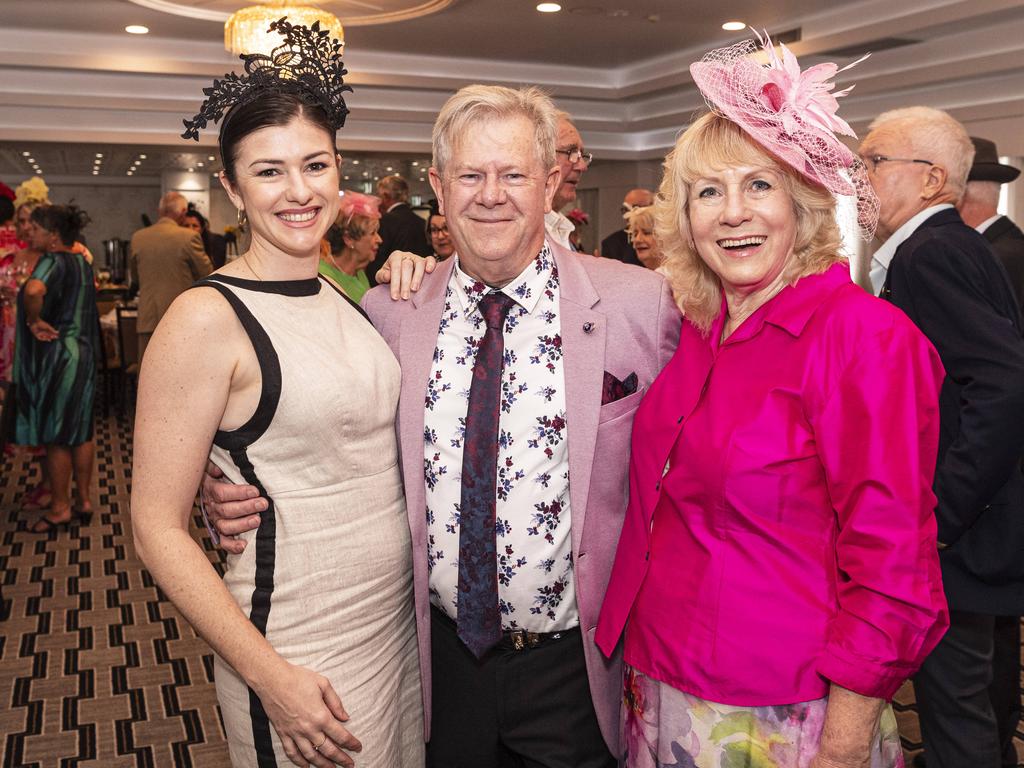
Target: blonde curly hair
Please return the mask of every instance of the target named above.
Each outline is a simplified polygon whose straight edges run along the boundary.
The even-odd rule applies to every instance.
[[[763,166],[778,172],[792,201],[797,221],[797,232],[793,253],[785,273],[786,284],[793,284],[803,276],[821,273],[844,258],[841,254],[841,235],[835,215],[835,199],[828,190],[812,182],[755,142],[735,123],[717,114],[709,113],[696,120],[680,137],[664,162],[664,174],[654,206],[655,234],[665,258],[662,269],[668,278],[681,311],[702,333],[707,334],[721,307],[721,282],[696,251],[689,229],[689,194],[692,183],[708,170],[742,166]]]

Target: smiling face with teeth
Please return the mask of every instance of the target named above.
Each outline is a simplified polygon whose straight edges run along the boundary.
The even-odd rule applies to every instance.
[[[690,186],[688,210],[691,235],[700,258],[720,279],[731,308],[734,300],[745,302],[758,296],[770,297],[783,285],[793,256],[797,233],[797,219],[793,201],[780,171],[769,166],[740,165],[724,169],[705,169]]]
[[[296,270],[305,271],[311,263],[314,274],[322,238],[337,216],[339,206],[338,166],[340,158],[335,153],[333,138],[321,127],[300,115],[284,125],[267,127],[252,132],[239,143],[235,158],[235,183],[231,182],[222,175],[221,180],[235,206],[243,208],[251,226],[252,238],[249,257],[259,265],[260,274],[269,279],[289,279]]]

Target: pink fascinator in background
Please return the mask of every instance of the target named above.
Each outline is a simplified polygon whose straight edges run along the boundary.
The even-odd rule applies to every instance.
[[[573,208],[566,216],[570,221],[577,225],[585,225],[589,224],[589,215],[581,209],[577,208]]]
[[[837,195],[856,197],[858,224],[862,237],[870,241],[877,223],[879,203],[867,177],[867,169],[854,152],[839,140],[835,134],[856,137],[849,125],[837,115],[839,98],[848,94],[853,86],[836,92],[831,78],[865,60],[866,56],[842,68],[832,63],[822,63],[801,71],[797,58],[785,45],[780,45],[782,54],[780,59],[767,35],[706,53],[701,60],[690,65],[691,75],[709,106],[713,111],[737,124],[756,142],[809,179]],[[760,64],[752,57],[758,50],[758,42],[768,56],[768,64]]]
[[[353,191],[341,191],[338,221],[346,226],[353,216],[358,216],[375,219],[379,219],[381,215],[379,208],[381,200],[377,197]]]

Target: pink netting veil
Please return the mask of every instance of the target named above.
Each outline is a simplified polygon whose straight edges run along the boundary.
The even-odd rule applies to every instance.
[[[781,60],[766,35],[762,45],[768,57],[768,65],[762,65],[752,58],[759,46],[752,39],[709,52],[701,60],[690,65],[691,74],[711,110],[739,125],[752,139],[806,177],[837,195],[855,197],[857,201],[857,222],[862,237],[870,241],[877,223],[879,204],[867,175],[867,169],[857,156],[836,137],[836,133],[856,137],[849,125],[836,115],[839,97],[845,96],[853,87],[833,93],[834,83],[830,82],[835,75],[859,63],[863,58],[841,69],[832,63],[819,64],[801,72],[796,58],[783,44]]]

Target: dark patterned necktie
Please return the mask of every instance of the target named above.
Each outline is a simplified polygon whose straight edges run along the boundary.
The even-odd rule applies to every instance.
[[[503,328],[508,311],[515,303],[511,297],[499,292],[492,292],[481,298],[479,308],[487,327],[476,354],[465,427],[461,485],[457,630],[458,636],[478,659],[501,639],[501,620],[498,603],[496,544],[496,484],[499,412],[504,349]]]

